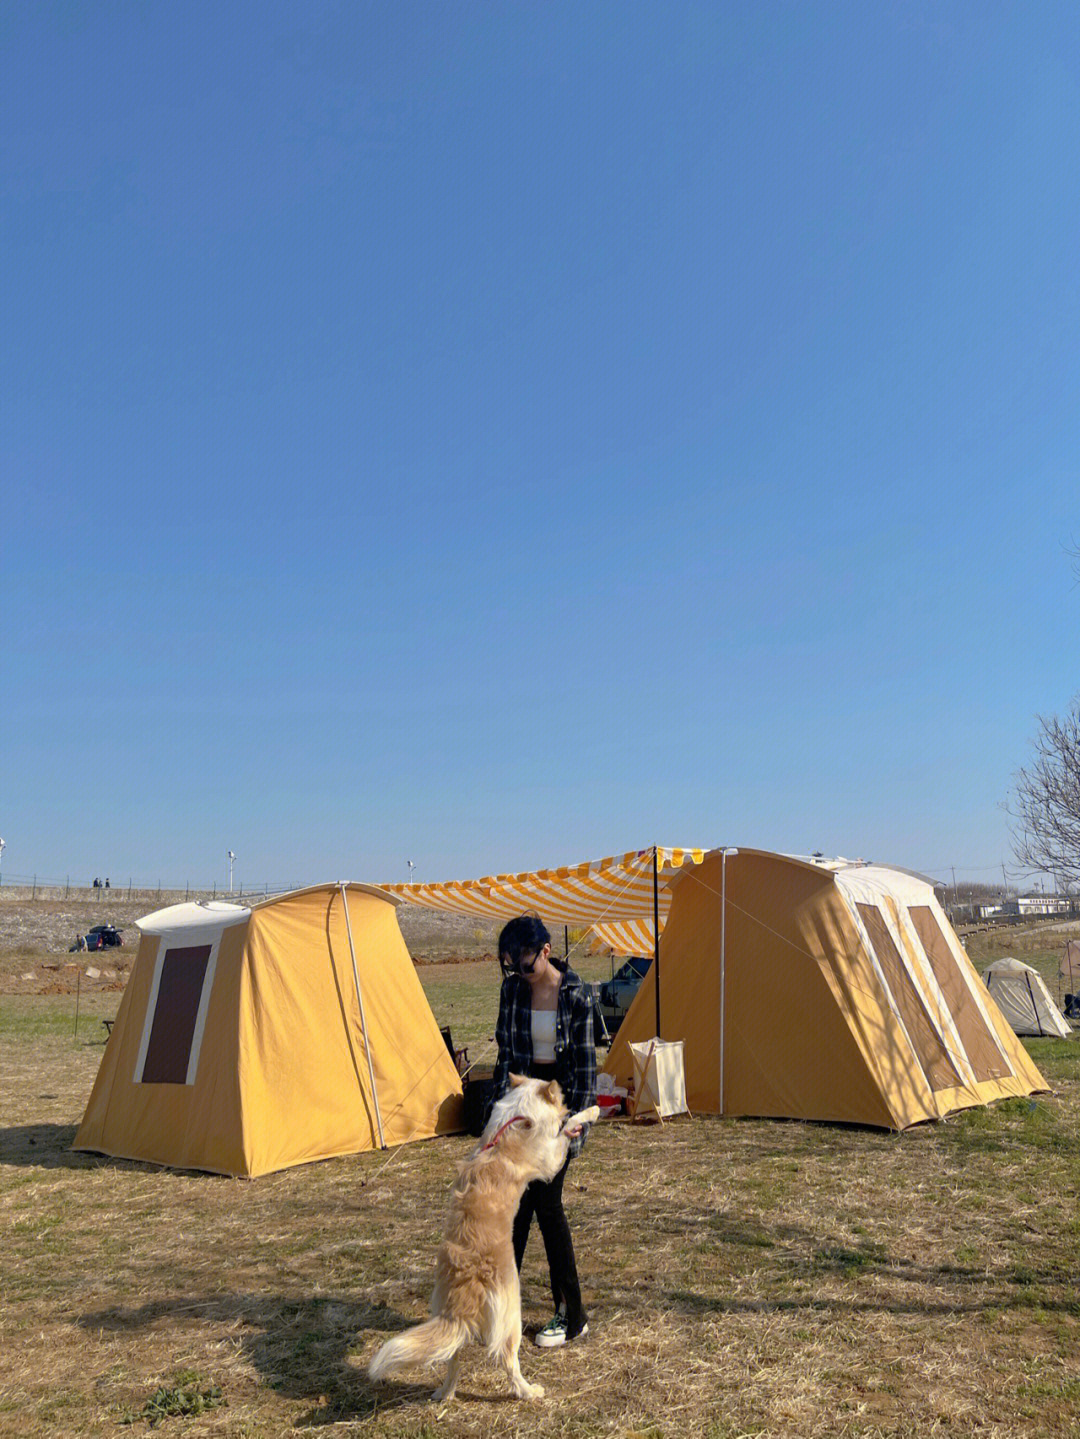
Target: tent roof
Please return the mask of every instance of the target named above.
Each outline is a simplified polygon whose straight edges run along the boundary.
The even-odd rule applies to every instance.
[[[348,891],[369,893],[395,906],[403,902],[383,887],[354,882],[330,882],[289,891],[260,900],[248,906],[228,901],[214,900],[187,901],[164,907],[137,920],[136,924],[143,934],[152,935],[186,929],[198,930],[223,928],[246,921],[255,909],[264,909],[302,896],[321,892],[337,894],[343,887]]]
[[[336,894],[343,888],[348,891],[370,894],[389,902],[396,907],[403,901],[391,892],[392,887],[349,881],[321,883],[283,892],[262,900],[251,907],[255,909],[260,909],[294,899],[300,896],[323,892]]]
[[[984,977],[987,978],[995,974],[1019,974],[1023,973],[1034,974],[1041,979],[1037,970],[1013,957],[1001,957],[990,963],[984,971]]]
[[[247,920],[250,914],[248,907],[228,902],[216,901],[187,901],[164,907],[137,920],[136,924],[142,934],[153,935],[185,929],[221,929]]]

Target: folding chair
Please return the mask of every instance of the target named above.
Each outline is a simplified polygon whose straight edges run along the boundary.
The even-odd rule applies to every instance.
[[[442,1027],[440,1031],[459,1075],[464,1074],[468,1067],[468,1047],[455,1048],[450,1027]]]

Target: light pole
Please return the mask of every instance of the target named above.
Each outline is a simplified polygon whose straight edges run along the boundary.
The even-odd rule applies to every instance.
[[[411,883],[413,879],[413,871],[415,867],[414,861],[407,859],[406,862],[408,868],[409,882]]]
[[[2,884],[2,853],[6,846],[5,841],[0,837],[0,884]]]
[[[236,857],[235,853],[230,849],[227,854],[229,877],[229,893],[233,894],[233,867]]]
[[[721,906],[720,929],[720,1027],[718,1109],[722,1117],[724,1110],[725,1017],[726,953],[726,861],[728,857],[738,855],[738,848],[725,848],[721,849]]]

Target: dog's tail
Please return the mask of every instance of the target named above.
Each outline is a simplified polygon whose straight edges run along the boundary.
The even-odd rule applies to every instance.
[[[447,1363],[470,1338],[470,1328],[464,1321],[436,1316],[393,1337],[380,1348],[371,1361],[368,1368],[369,1378],[376,1380],[401,1368],[417,1365],[436,1366]]]

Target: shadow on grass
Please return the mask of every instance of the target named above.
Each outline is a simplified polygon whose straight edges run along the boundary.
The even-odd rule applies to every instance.
[[[73,1124],[39,1123],[0,1129],[0,1164],[22,1167],[63,1168],[82,1169],[100,1166],[103,1156],[71,1151],[78,1126]]]
[[[16,1167],[83,1170],[106,1168],[151,1173],[174,1167],[144,1161],[115,1158],[94,1152],[71,1150],[79,1126],[74,1124],[41,1123],[0,1129],[0,1164]],[[181,1173],[202,1174],[196,1170],[175,1170]]]
[[[238,1294],[195,1299],[187,1298],[153,1300],[137,1307],[114,1307],[81,1315],[77,1322],[90,1333],[120,1333],[190,1322],[222,1325],[240,1339],[243,1353],[270,1389],[290,1399],[306,1401],[315,1406],[295,1420],[295,1427],[312,1427],[365,1420],[380,1412],[429,1401],[442,1375],[433,1371],[429,1384],[374,1383],[367,1378],[366,1364],[385,1336],[408,1328],[418,1321],[382,1304],[375,1305],[344,1296],[321,1295],[302,1300],[277,1296]],[[470,1394],[466,1386],[458,1387],[459,1398],[499,1404],[504,1395]]]
[[[151,1161],[109,1156],[95,1151],[74,1151],[72,1147],[79,1125],[69,1124],[42,1123],[0,1129],[0,1164],[16,1167],[83,1170],[113,1169],[146,1174],[168,1172],[233,1183],[232,1177],[212,1172]]]
[[[664,1298],[676,1312],[687,1314],[821,1313],[836,1317],[866,1313],[883,1313],[931,1316],[1005,1312],[1011,1310],[1080,1315],[1080,1300],[1074,1297],[1051,1298],[1031,1294],[1031,1287],[1042,1283],[1061,1285],[1062,1277],[1026,1274],[1000,1276],[996,1287],[983,1276],[965,1276],[955,1270],[927,1270],[925,1283],[947,1281],[982,1285],[983,1293],[936,1302],[914,1299],[909,1302],[879,1298],[823,1297],[809,1293],[796,1296],[742,1300],[675,1289],[664,1292]]]
[[[819,1311],[836,1315],[866,1312],[929,1315],[1031,1310],[1080,1315],[1080,1299],[1074,1289],[1072,1267],[1067,1253],[1039,1264],[1019,1263],[990,1274],[984,1267],[954,1263],[927,1264],[911,1258],[893,1255],[878,1241],[830,1243],[827,1236],[789,1225],[763,1226],[719,1218],[708,1227],[727,1245],[768,1252],[760,1262],[772,1265],[771,1285],[775,1292],[750,1300],[671,1287],[664,1296],[674,1309],[687,1314]],[[850,1283],[850,1291],[841,1295],[815,1292],[816,1284],[838,1280]],[[873,1291],[860,1293],[859,1284],[864,1278],[873,1282]],[[948,1297],[930,1299],[944,1288]],[[881,1284],[890,1285],[892,1292],[882,1292]],[[902,1292],[910,1285],[910,1299]]]
[[[741,1273],[748,1264],[763,1269],[775,1287],[811,1285],[825,1279],[874,1280],[875,1294],[864,1302],[856,1293],[852,1300],[821,1299],[809,1293],[782,1294],[746,1305],[672,1289],[668,1298],[705,1309],[841,1307],[925,1313],[941,1313],[1030,1307],[1080,1314],[1080,1298],[1075,1291],[1075,1241],[1064,1233],[1055,1249],[1036,1258],[1030,1254],[1008,1266],[989,1271],[984,1264],[951,1260],[934,1263],[921,1261],[918,1254],[896,1252],[880,1239],[830,1236],[828,1230],[721,1213],[707,1218],[704,1228],[710,1240],[730,1249],[732,1274]],[[948,1299],[929,1304],[915,1296],[909,1303],[882,1295],[881,1283],[897,1286],[924,1286],[935,1291],[947,1286],[954,1292]],[[1031,1292],[1053,1287],[1063,1291],[1060,1302]]]

